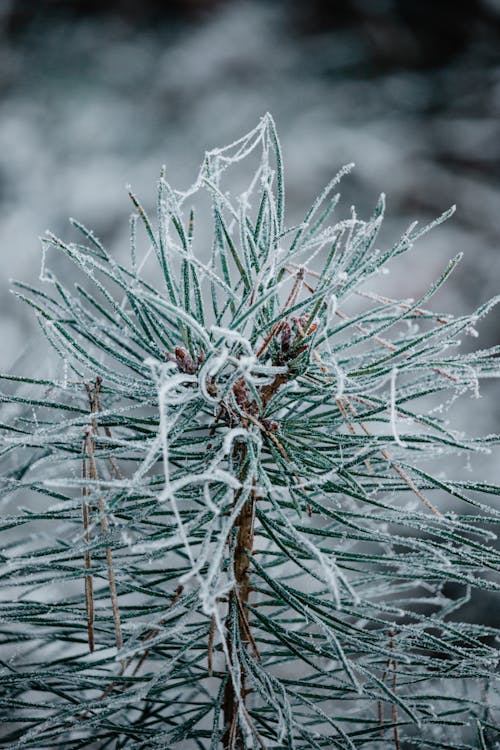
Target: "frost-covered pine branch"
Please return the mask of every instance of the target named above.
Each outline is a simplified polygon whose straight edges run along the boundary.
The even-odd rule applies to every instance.
[[[10,418],[2,424],[2,534],[2,745],[14,748],[222,748],[487,748],[498,743],[497,631],[476,622],[461,622],[459,611],[477,589],[498,592],[497,485],[453,475],[453,458],[491,450],[499,438],[465,436],[450,427],[443,411],[461,395],[477,395],[481,378],[499,377],[499,348],[460,353],[456,347],[498,300],[460,318],[433,311],[430,300],[458,264],[456,256],[420,300],[381,296],[374,283],[380,270],[453,212],[449,211],[423,230],[413,225],[390,249],[376,249],[384,211],[383,195],[368,221],[353,214],[332,224],[339,197],[335,189],[347,166],[329,183],[298,226],[287,227],[281,151],[272,118],[267,114],[255,129],[228,147],[207,152],[196,181],[186,192],[176,190],[160,175],[156,219],[150,219],[133,192],[129,263],[119,262],[87,228],[73,220],[79,239],[69,244],[49,234],[43,240],[42,292],[18,283],[18,295],[30,304],[61,365],[58,379],[3,375]],[[248,173],[248,188],[235,199],[227,192],[225,177],[234,169]],[[54,253],[72,263],[71,285],[64,284],[51,269]],[[212,223],[196,221],[209,203]]]

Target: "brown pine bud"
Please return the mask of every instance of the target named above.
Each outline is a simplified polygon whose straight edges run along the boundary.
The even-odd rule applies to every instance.
[[[261,423],[264,428],[267,432],[276,432],[278,429],[278,423],[275,421],[271,419],[267,418],[262,418]]]
[[[291,328],[288,322],[285,322],[282,329],[281,336],[281,351],[284,356],[288,353],[290,349],[291,337]]]
[[[241,408],[245,409],[248,404],[248,394],[249,396],[248,388],[245,381],[243,377],[239,377],[234,384],[233,389],[234,396],[236,401]]]
[[[298,318],[293,318],[293,321],[300,335],[303,336],[312,334],[317,328],[318,324],[315,322],[309,325],[310,313],[306,313]]]
[[[197,370],[197,366],[193,360],[190,354],[182,347],[175,347],[175,360],[180,371],[189,374],[194,374]]]

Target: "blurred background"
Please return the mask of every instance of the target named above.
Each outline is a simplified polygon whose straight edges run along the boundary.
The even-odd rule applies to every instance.
[[[0,341],[0,371],[21,369],[19,357],[37,350],[34,316],[8,292],[10,277],[37,282],[41,255],[38,237],[48,228],[67,239],[75,239],[66,217],[74,216],[90,227],[118,255],[127,248],[129,204],[124,185],[130,182],[146,206],[153,204],[160,165],[166,164],[170,181],[181,188],[190,185],[205,149],[220,146],[251,129],[266,110],[272,111],[280,133],[285,157],[289,224],[299,220],[315,195],[344,162],[356,161],[356,171],[343,182],[343,216],[355,202],[361,216],[369,214],[381,190],[388,195],[388,216],[383,239],[390,244],[413,218],[425,222],[456,202],[457,216],[431,234],[391,272],[394,296],[418,296],[457,251],[464,250],[466,258],[434,305],[452,312],[466,312],[500,290],[500,0],[437,1],[429,4],[420,0],[26,0],[0,1]],[[473,403],[475,422],[488,431],[498,430],[500,399],[488,398]],[[494,312],[481,328],[481,346],[500,342],[499,318]]]

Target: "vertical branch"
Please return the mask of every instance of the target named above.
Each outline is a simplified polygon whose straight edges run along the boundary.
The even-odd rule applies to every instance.
[[[228,607],[228,620],[235,605],[238,609],[238,630],[241,643],[246,647],[251,643],[255,651],[256,646],[250,631],[247,613],[250,588],[250,559],[253,549],[256,493],[253,489],[243,506],[235,524],[238,528],[235,545],[233,567],[235,582],[235,588],[230,592]],[[223,711],[225,731],[223,738],[223,750],[243,750],[244,746],[243,739],[238,723],[238,709],[240,702],[245,706],[247,693],[244,668],[240,661],[241,682],[239,696],[231,679],[227,679],[223,702]],[[226,639],[228,653],[232,654],[232,643],[229,626]]]
[[[88,478],[97,483],[99,478],[95,458],[95,437],[98,433],[97,422],[94,415],[99,409],[99,394],[101,378],[96,378],[95,385],[93,389],[86,383],[92,416],[91,425],[87,430],[84,443],[86,455],[88,456]],[[119,652],[123,645],[123,641],[121,629],[121,622],[112,553],[108,542],[105,547],[108,575],[108,580],[113,616],[116,648]],[[104,500],[99,494],[98,501],[101,528],[105,539],[109,542],[109,527]],[[121,665],[124,669],[124,661]]]
[[[85,385],[88,396],[90,409],[92,414],[100,413],[103,411],[100,394],[101,392],[102,377],[97,376],[95,382],[93,390],[87,382]],[[113,457],[109,456],[108,460],[111,468],[111,473],[117,478],[122,478],[122,475]],[[99,435],[99,427],[95,418],[92,418],[92,426],[95,435]],[[104,425],[104,432],[107,438],[111,440],[112,438],[112,434],[110,428],[106,425]]]
[[[259,654],[256,642],[252,634],[248,616],[248,604],[250,589],[250,561],[253,550],[256,495],[255,485],[243,506],[235,523],[237,530],[234,552],[233,567],[235,586],[229,595],[228,606],[228,624],[235,607],[237,608],[238,640],[246,650],[250,644],[257,659]],[[244,743],[238,719],[240,709],[247,714],[246,700],[248,693],[244,666],[240,659],[239,668],[240,679],[239,694],[232,679],[227,680],[224,694],[223,705],[224,725],[223,746],[224,750],[243,750]],[[273,338],[281,333],[281,349],[282,363],[301,352],[305,347],[297,348],[296,344],[315,330],[314,315],[310,321],[308,317],[293,320],[300,337],[296,335],[293,347],[291,343],[291,326],[285,321],[281,321],[273,327],[256,353],[256,357],[261,356]],[[239,417],[243,426],[247,428],[248,422],[255,424],[276,446],[287,463],[291,463],[287,453],[278,438],[274,435],[270,420],[256,417],[256,404],[251,400],[244,378],[240,378],[233,388],[234,396],[239,408]],[[284,383],[290,379],[290,372],[279,372],[272,381],[260,388],[260,409],[264,412],[269,402]],[[283,307],[283,312],[294,303],[302,288],[304,271],[299,269],[291,292]],[[227,652],[230,656],[234,652],[230,627],[228,625],[226,636]],[[239,460],[242,469],[246,458],[246,447],[240,451]],[[211,669],[211,644],[209,636],[209,669]],[[302,329],[302,321],[307,325],[307,330]],[[295,475],[299,486],[301,479]],[[309,503],[306,510],[311,515]],[[235,497],[235,503],[238,497],[238,492]]]

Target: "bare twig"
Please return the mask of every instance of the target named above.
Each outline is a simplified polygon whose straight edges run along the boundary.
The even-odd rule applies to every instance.
[[[101,413],[103,410],[101,402],[101,392],[102,378],[97,375],[93,389],[87,382],[85,385],[88,396],[90,409],[92,414]],[[123,478],[114,458],[111,455],[108,459],[111,469],[111,473],[117,478]],[[92,425],[95,435],[99,436],[99,427],[96,419],[92,418]],[[107,438],[112,439],[112,434],[110,428],[105,424],[103,428]]]
[[[95,415],[100,406],[99,393],[102,379],[97,377],[93,390],[87,382],[86,386],[91,412],[91,426],[87,430],[84,442],[84,452],[88,460],[88,478],[97,484],[99,478],[95,456],[95,438],[98,433],[97,421]],[[108,542],[105,547],[108,575],[108,580],[113,616],[116,648],[119,652],[123,645],[118,597],[111,548]],[[98,502],[101,529],[105,538],[109,539],[109,527],[104,500],[99,493]],[[122,668],[125,668],[125,661],[122,659]]]
[[[123,645],[120,616],[116,583],[111,548],[109,544],[106,544],[105,549],[108,573],[108,579],[113,615],[116,648],[119,652]],[[98,482],[98,475],[94,452],[94,444],[90,430],[86,436],[86,451],[89,463],[89,478],[95,482]],[[100,522],[102,531],[105,538],[109,538],[109,524],[107,519],[105,503],[103,499],[99,494],[98,499],[98,504],[100,515]]]
[[[253,548],[256,493],[253,489],[241,510],[235,525],[238,529],[234,551],[233,568],[236,587],[229,594],[228,613],[232,612],[233,601],[238,608],[238,624],[241,643],[245,645],[252,641],[247,613],[247,607],[250,590],[250,558]],[[246,698],[246,687],[245,672],[240,661],[241,679],[240,691],[238,695],[232,679],[227,679],[223,701],[223,713],[225,729],[223,737],[223,744],[224,750],[244,750],[244,742],[238,720],[238,708],[240,704],[244,706]],[[232,654],[232,640],[229,627],[226,638],[227,652]],[[237,502],[239,490],[234,497]]]

